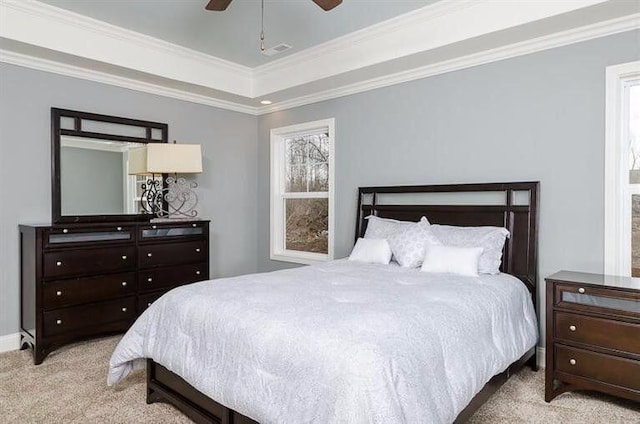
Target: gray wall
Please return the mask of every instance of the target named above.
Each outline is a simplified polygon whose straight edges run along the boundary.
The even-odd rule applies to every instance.
[[[640,59],[640,31],[634,31],[363,93],[262,116],[259,121],[258,172],[258,270],[263,271],[291,266],[269,260],[269,129],[276,127],[332,117],[336,118],[336,257],[347,256],[352,246],[355,223],[357,186],[539,180],[541,184],[539,235],[539,268],[541,277],[562,269],[603,272],[605,66]]]
[[[61,150],[60,161],[61,209],[63,215],[119,214],[125,213],[123,170],[123,153],[62,146]]]
[[[255,208],[256,196],[256,133],[257,117],[91,82],[0,63],[0,187],[0,336],[17,332],[19,328],[19,274],[18,223],[48,223],[51,217],[50,170],[50,107],[57,107],[168,123],[170,140],[202,144],[204,173],[198,176],[201,216],[212,219],[211,244],[211,272],[214,277],[235,275],[254,272],[256,268],[257,217]]]

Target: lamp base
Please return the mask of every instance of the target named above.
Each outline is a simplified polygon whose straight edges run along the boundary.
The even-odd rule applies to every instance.
[[[143,190],[141,204],[141,211],[147,213],[155,215],[160,219],[165,219],[176,220],[180,219],[187,220],[192,220],[197,217],[198,213],[195,209],[198,203],[198,198],[194,189],[198,186],[196,182],[187,182],[184,178],[180,178],[176,177],[167,177],[165,181],[166,185],[163,189],[161,182],[153,178],[149,179],[146,183],[141,186]]]

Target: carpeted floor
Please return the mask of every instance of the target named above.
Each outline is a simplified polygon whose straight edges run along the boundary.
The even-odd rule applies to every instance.
[[[107,388],[106,383],[107,363],[119,337],[111,337],[68,346],[55,351],[40,366],[33,366],[30,351],[9,352],[0,355],[0,423],[190,423],[188,419],[172,407],[165,404],[146,405],[144,372],[138,371],[128,377],[115,388]],[[623,424],[640,424],[640,404],[594,394],[570,393],[562,395],[548,405],[543,399],[544,373],[525,369],[508,381],[474,416],[470,422],[475,424],[482,423],[500,424],[504,423]]]

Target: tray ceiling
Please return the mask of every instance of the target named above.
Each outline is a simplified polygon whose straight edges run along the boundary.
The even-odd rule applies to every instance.
[[[283,43],[293,46],[290,50],[269,58],[261,54],[258,49],[258,40],[260,32],[260,0],[234,0],[225,12],[205,11],[206,0],[40,0],[45,3],[195,50],[242,65],[253,67],[283,57],[438,1],[436,0],[346,0],[339,6],[329,12],[324,12],[310,0],[265,0],[265,31],[267,48]]]

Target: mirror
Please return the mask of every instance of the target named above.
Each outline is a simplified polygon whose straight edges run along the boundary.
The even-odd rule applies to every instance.
[[[142,210],[140,195],[148,177],[129,175],[129,152],[147,143],[166,143],[168,129],[166,124],[156,123],[52,108],[52,142],[53,146],[52,163],[52,214],[54,223],[146,220],[153,217]],[[162,181],[163,176],[158,175],[156,179]]]

